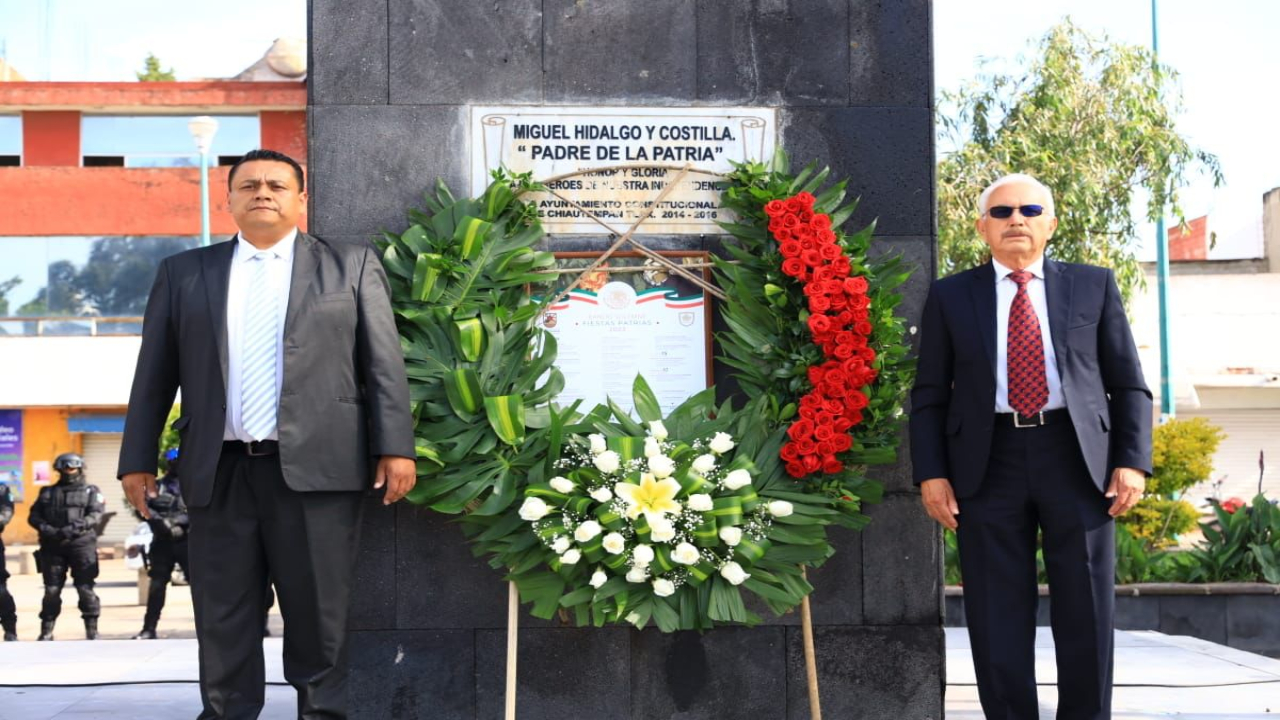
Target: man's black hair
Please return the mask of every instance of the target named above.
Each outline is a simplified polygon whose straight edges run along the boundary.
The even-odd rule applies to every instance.
[[[249,152],[239,159],[232,165],[228,175],[228,185],[231,190],[232,180],[239,166],[249,161],[273,161],[288,164],[292,168],[298,183],[300,193],[306,189],[303,170],[297,161],[286,155],[277,151],[266,149],[254,149]]]

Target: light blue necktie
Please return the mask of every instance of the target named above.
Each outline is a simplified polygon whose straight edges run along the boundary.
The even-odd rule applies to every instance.
[[[277,344],[277,294],[268,279],[268,264],[274,253],[262,251],[255,254],[251,260],[254,264],[244,310],[242,354],[241,425],[252,440],[263,440],[275,429],[277,420],[277,387],[276,378]]]

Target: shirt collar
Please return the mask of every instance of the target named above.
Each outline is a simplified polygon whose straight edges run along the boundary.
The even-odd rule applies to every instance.
[[[295,227],[279,241],[265,251],[273,254],[277,258],[287,261],[291,261],[296,241],[298,231]],[[235,254],[237,262],[249,262],[260,250],[245,239],[242,234],[237,233],[236,238],[237,244]]]
[[[1044,256],[1043,255],[1024,269],[1031,273],[1035,278],[1044,279]],[[992,263],[995,274],[995,281],[998,283],[1007,277],[1013,270],[1004,265],[997,260],[993,258]]]

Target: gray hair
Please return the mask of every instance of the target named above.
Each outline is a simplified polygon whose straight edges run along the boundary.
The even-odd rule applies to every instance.
[[[988,204],[991,196],[996,189],[1004,185],[1014,183],[1026,183],[1041,190],[1047,198],[1045,209],[1049,217],[1055,217],[1055,209],[1052,191],[1042,183],[1030,175],[1022,173],[1012,173],[999,178],[989,185],[981,194],[978,201],[979,214],[984,216],[988,209]]]

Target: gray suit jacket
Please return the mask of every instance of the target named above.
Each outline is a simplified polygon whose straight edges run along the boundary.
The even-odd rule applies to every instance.
[[[284,370],[278,417],[281,468],[286,483],[296,491],[351,491],[369,488],[373,455],[414,456],[414,437],[407,381],[385,273],[375,252],[365,245],[333,243],[299,232],[293,260],[292,278],[283,336]],[[161,262],[145,311],[142,342],[129,401],[118,474],[156,471],[159,437],[178,388],[182,391],[182,414],[173,424],[181,439],[182,470],[180,481],[185,502],[192,508],[209,504],[223,438],[226,411],[227,345],[226,304],[234,241],[175,254]]]

